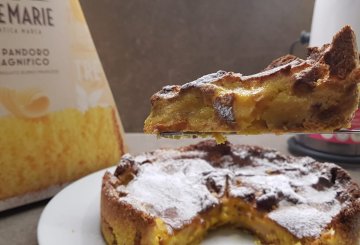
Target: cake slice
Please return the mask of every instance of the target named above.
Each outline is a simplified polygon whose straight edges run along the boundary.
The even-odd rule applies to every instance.
[[[128,154],[124,155],[114,174],[107,171],[103,178],[101,197],[101,224],[102,232],[107,243],[113,245],[142,245],[199,244],[208,231],[224,225],[234,226],[254,233],[263,244],[296,245],[353,245],[358,244],[360,233],[360,189],[343,169],[331,163],[320,163],[308,157],[298,158],[283,155],[273,150],[252,146],[225,144],[218,145],[213,141],[206,141],[178,149],[162,149],[133,156]]]
[[[202,77],[192,82],[182,85],[165,86],[162,90],[153,95],[151,99],[152,108],[144,126],[144,132],[148,133],[179,132],[202,132],[206,133],[217,132],[223,133],[230,132],[245,134],[296,132],[329,132],[350,126],[350,122],[359,104],[358,84],[360,80],[359,55],[357,50],[354,32],[348,25],[341,30],[334,37],[331,44],[327,44],[320,48],[310,48],[308,58],[304,60],[291,55],[287,55],[275,60],[262,72],[249,76],[244,76],[238,73],[220,71]]]

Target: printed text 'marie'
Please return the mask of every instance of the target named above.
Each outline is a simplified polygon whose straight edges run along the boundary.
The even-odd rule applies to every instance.
[[[19,4],[11,4],[0,4],[0,24],[17,24],[24,25],[47,26],[54,26],[53,17],[53,12],[51,8],[44,8],[32,6],[22,6]]]

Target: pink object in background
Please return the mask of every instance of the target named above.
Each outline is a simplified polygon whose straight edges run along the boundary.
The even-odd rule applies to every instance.
[[[321,140],[328,142],[336,143],[341,144],[360,144],[360,135],[358,134],[310,134],[309,137],[314,139]],[[356,113],[352,122],[351,129],[360,129],[360,111],[359,109]]]
[[[357,112],[356,110],[356,113],[352,121],[351,125],[351,129],[360,129],[360,108]]]

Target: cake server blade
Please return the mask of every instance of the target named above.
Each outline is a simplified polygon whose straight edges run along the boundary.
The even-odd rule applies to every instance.
[[[243,134],[235,132],[161,132],[158,136],[167,138],[186,137],[194,138],[201,137],[206,137],[210,135],[216,134],[229,135],[261,135],[259,134]],[[360,129],[341,129],[331,132],[298,132],[274,133],[275,135],[296,134],[358,134],[360,133]]]

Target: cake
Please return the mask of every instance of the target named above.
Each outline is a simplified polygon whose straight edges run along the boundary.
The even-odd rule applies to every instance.
[[[246,76],[237,73],[221,71],[206,75],[194,81],[181,85],[166,86],[151,97],[152,110],[145,123],[143,132],[161,134],[172,132],[221,133],[259,134],[264,133],[304,132],[332,132],[339,129],[349,127],[354,114],[358,107],[359,101],[358,85],[360,78],[359,56],[356,45],[355,34],[349,26],[345,26],[334,37],[331,44],[327,44],[319,48],[310,48],[308,58],[304,60],[292,55],[286,55],[275,60],[263,71],[257,74]]]
[[[244,229],[256,235],[263,244],[330,245],[341,245],[358,244],[360,232],[360,190],[358,185],[353,182],[346,171],[334,164],[317,162],[311,158],[285,156],[274,150],[253,146],[225,144],[217,144],[213,141],[204,141],[197,144],[177,149],[161,149],[133,156],[129,154],[124,155],[114,173],[106,172],[103,178],[101,196],[101,224],[102,232],[107,244],[137,245],[199,244],[209,230],[226,225]]]
[[[116,164],[119,160],[124,150],[114,107],[106,107],[96,106],[84,112],[77,109],[66,109],[49,113],[45,116],[31,119],[12,115],[0,117],[0,144],[1,148],[0,163],[1,168],[0,175],[0,200],[46,189],[50,186],[60,185],[74,180],[91,172]]]

